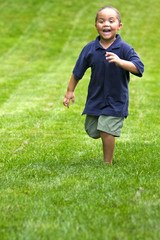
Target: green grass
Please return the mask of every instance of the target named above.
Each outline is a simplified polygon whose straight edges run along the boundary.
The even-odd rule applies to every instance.
[[[89,139],[84,130],[84,116],[80,116],[84,107],[90,72],[89,70],[76,88],[76,102],[69,110],[63,107],[62,102],[75,62],[83,46],[95,38],[97,34],[94,28],[94,20],[96,12],[101,6],[106,5],[106,1],[83,0],[79,1],[73,0],[60,1],[48,0],[6,0],[0,2],[0,149],[0,240],[36,240],[42,239],[69,240],[73,239],[98,240],[156,240],[160,238],[160,177],[160,154],[159,150],[160,142],[160,119],[159,114],[160,104],[159,97],[160,93],[159,70],[160,55],[159,40],[159,11],[160,5],[159,0],[137,1],[121,1],[115,0],[107,2],[120,10],[122,17],[123,27],[121,31],[122,38],[132,45],[139,54],[145,65],[145,72],[142,79],[132,76],[130,84],[130,99],[129,116],[125,122],[121,137],[116,140],[116,147],[114,157],[114,163],[112,167],[104,166],[101,141]]]

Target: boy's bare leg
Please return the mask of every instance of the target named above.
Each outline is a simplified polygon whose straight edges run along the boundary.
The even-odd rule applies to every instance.
[[[102,138],[103,147],[104,159],[104,163],[110,164],[111,166],[112,162],[113,156],[115,144],[115,140],[114,136],[109,134],[105,132],[100,132],[101,140]]]

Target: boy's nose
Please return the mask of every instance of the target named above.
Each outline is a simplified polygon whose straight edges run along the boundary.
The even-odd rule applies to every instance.
[[[104,24],[105,26],[109,26],[110,25],[108,21],[105,21]]]

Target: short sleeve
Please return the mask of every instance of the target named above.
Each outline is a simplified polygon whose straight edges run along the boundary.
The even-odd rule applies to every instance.
[[[126,60],[130,61],[136,66],[140,73],[138,74],[131,73],[139,77],[142,77],[144,70],[144,65],[139,57],[135,51],[134,48],[132,48],[128,51],[127,55],[127,59]]]
[[[88,49],[86,45],[81,52],[77,61],[73,70],[73,74],[75,78],[75,79],[79,80],[82,79],[82,78],[85,73],[85,72],[89,66],[88,64],[87,57]]]

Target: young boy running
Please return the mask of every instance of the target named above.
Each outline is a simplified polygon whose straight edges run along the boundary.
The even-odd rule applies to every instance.
[[[128,115],[129,94],[128,89],[128,85],[130,78],[130,72],[138,77],[142,76],[144,69],[144,65],[135,51],[130,45],[123,41],[117,32],[121,29],[122,25],[119,11],[111,6],[105,6],[98,11],[96,17],[95,26],[98,33],[99,34],[95,40],[87,44],[83,49],[75,65],[63,102],[64,105],[69,108],[70,99],[74,103],[75,98],[73,93],[78,82],[83,76],[86,70],[90,67],[91,69],[91,77],[88,89],[88,94],[83,114],[86,114],[85,127],[86,131],[90,137],[95,138],[93,139],[101,138],[103,143],[104,163],[112,164],[112,162],[115,144],[115,137],[119,137],[124,120]]]

